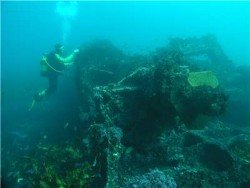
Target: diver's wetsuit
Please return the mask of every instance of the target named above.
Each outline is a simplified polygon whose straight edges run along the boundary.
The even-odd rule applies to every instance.
[[[51,70],[45,73],[42,73],[41,76],[47,77],[49,82],[49,85],[47,89],[41,92],[37,93],[36,93],[34,98],[36,101],[40,101],[44,99],[44,98],[49,96],[53,94],[57,90],[58,82],[58,76],[61,74],[53,70]],[[54,68],[56,70],[60,70],[61,72],[64,68],[64,67],[63,63],[60,62],[58,58],[56,58],[55,52],[51,52],[47,57],[47,60],[50,66]]]
[[[45,92],[47,93],[44,95],[49,96],[54,93],[55,93],[56,89],[57,91],[58,81],[58,73],[54,73],[56,74],[52,74],[48,76],[46,77],[48,77],[49,85]]]
[[[49,81],[49,86],[47,90],[46,91],[46,95],[48,96],[52,94],[56,91],[58,83],[58,75],[59,77],[60,73],[54,71],[50,71],[47,76]],[[64,65],[56,58],[55,53],[56,52],[53,52],[48,55],[48,61],[51,66],[57,70],[62,71],[64,69]]]

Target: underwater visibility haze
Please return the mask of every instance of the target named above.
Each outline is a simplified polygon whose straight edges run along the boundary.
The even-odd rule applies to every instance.
[[[88,187],[93,188],[102,187],[113,188],[118,187],[133,188],[218,187],[250,187],[250,5],[250,1],[191,1],[158,1],[8,1],[1,1],[1,187]]]

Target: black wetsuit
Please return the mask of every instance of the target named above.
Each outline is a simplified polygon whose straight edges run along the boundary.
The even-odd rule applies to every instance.
[[[58,83],[58,79],[59,73],[55,71],[51,70],[53,71],[49,71],[47,77],[49,82],[49,86],[46,91],[46,96],[49,96],[54,93],[57,89]],[[48,56],[47,58],[50,65],[57,70],[61,70],[60,65],[62,65],[58,59],[56,58],[55,53],[56,52],[51,52]]]
[[[53,70],[51,70],[43,74],[42,75],[42,76],[47,77],[49,82],[48,84],[49,84],[48,88],[46,89],[44,94],[38,94],[40,93],[35,94],[35,100],[40,101],[44,98],[49,96],[53,94],[57,90],[58,82],[58,76],[61,74]],[[47,61],[51,67],[52,67],[56,70],[62,71],[64,69],[64,65],[59,61],[55,54],[55,52],[51,52],[47,57]]]

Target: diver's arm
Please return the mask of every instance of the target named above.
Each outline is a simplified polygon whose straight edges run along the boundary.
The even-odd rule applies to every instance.
[[[75,55],[74,54],[73,52],[72,54],[65,58],[61,57],[59,54],[55,54],[56,57],[61,63],[66,64],[67,64],[73,61]]]
[[[59,55],[60,54],[55,54],[56,58],[62,63],[66,65],[71,64],[73,60],[74,60],[76,55],[79,51],[77,48],[75,51],[74,49],[74,52],[67,57],[64,58]]]

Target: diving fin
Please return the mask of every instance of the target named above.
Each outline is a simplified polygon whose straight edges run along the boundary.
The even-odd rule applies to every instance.
[[[36,101],[37,100],[33,99],[31,104],[29,108],[29,110],[30,112],[33,108],[36,102]]]

